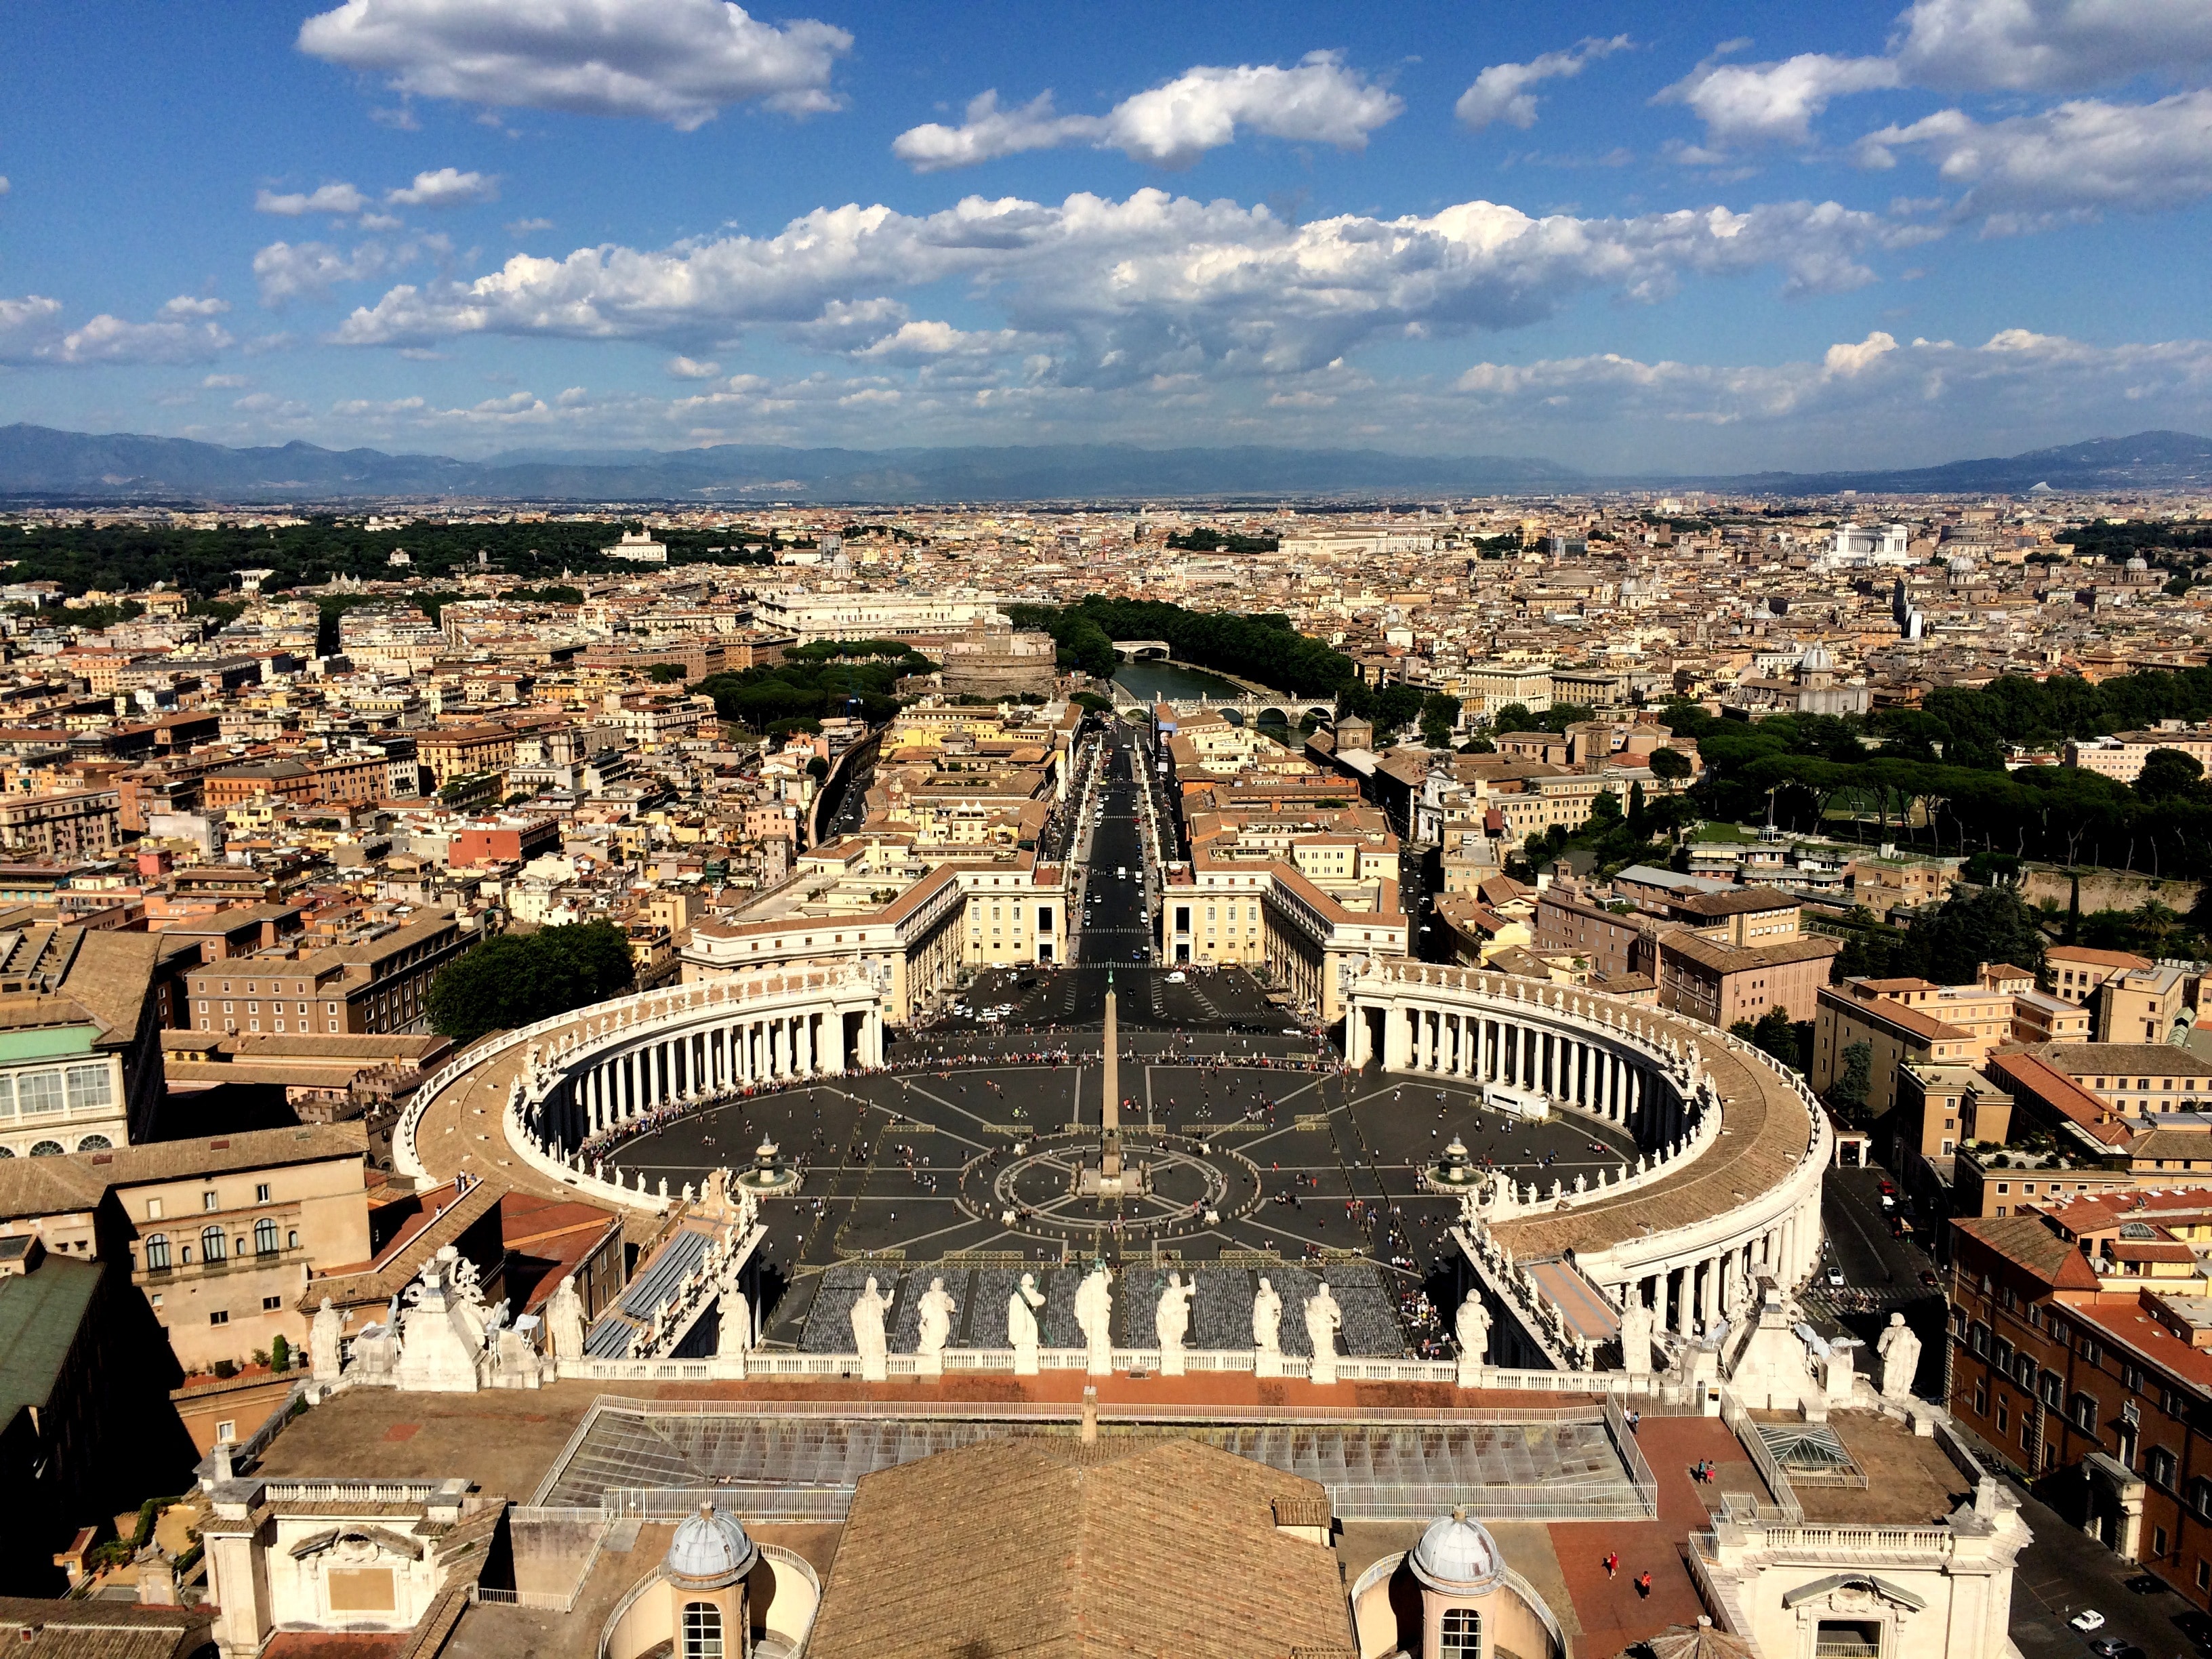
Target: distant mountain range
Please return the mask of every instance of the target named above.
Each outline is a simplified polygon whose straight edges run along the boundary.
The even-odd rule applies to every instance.
[[[1790,495],[1837,493],[2023,494],[2042,484],[2059,492],[2204,488],[2212,484],[2212,439],[2164,430],[1911,471],[1602,478],[1534,457],[1413,457],[1377,451],[1243,447],[1155,450],[1108,445],[852,450],[729,445],[689,450],[514,450],[479,461],[362,448],[337,452],[301,442],[249,449],[143,434],[84,434],[21,423],[0,428],[0,496],[56,501],[302,502],[445,498],[505,501],[932,502],[1217,497],[1364,497],[1588,489],[1609,483]]]

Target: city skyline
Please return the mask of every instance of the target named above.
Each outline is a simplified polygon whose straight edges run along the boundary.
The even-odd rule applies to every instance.
[[[452,453],[613,447],[1204,442],[1540,455],[1593,472],[1905,466],[2212,420],[2187,257],[2212,179],[2212,18],[2178,3],[2106,9],[2051,0],[1923,0],[1785,17],[1725,7],[1368,15],[1322,7],[1170,17],[1107,9],[1070,18],[831,5],[754,18],[715,0],[520,8],[503,0],[355,0],[127,21],[17,14],[1,23],[16,81],[0,143],[0,420],[257,443],[305,441]]]

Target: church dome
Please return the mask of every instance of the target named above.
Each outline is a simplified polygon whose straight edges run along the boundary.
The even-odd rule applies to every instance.
[[[666,1573],[682,1588],[703,1589],[724,1588],[747,1574],[758,1558],[758,1550],[734,1516],[716,1510],[711,1503],[702,1503],[697,1513],[686,1518],[676,1529],[665,1561]]]
[[[1410,1565],[1417,1579],[1431,1588],[1448,1592],[1478,1593],[1493,1586],[1502,1575],[1502,1563],[1495,1541],[1484,1527],[1468,1517],[1462,1508],[1431,1523],[1413,1553]]]
[[[1835,665],[1832,657],[1824,646],[1815,642],[1808,647],[1802,657],[1798,665],[1802,672],[1833,672]]]

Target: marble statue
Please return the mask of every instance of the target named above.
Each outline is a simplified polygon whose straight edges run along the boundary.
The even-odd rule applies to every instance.
[[[957,1300],[945,1289],[941,1277],[933,1277],[929,1288],[917,1302],[919,1375],[928,1376],[942,1375],[942,1354],[951,1334],[952,1315],[957,1311]]]
[[[1886,1399],[1903,1399],[1911,1396],[1922,1350],[1921,1341],[1906,1323],[1902,1312],[1892,1312],[1888,1327],[1882,1332],[1875,1347],[1881,1361],[1880,1391]]]
[[[1155,1328],[1161,1355],[1161,1375],[1171,1376],[1184,1375],[1184,1344],[1191,1321],[1191,1305],[1196,1282],[1186,1285],[1182,1281],[1179,1272],[1172,1271],[1156,1305]]]
[[[1654,1320],[1653,1310],[1644,1304],[1635,1287],[1631,1286],[1629,1300],[1621,1315],[1620,1334],[1624,1370],[1632,1376],[1648,1375],[1650,1370]]]
[[[1749,1310],[1751,1298],[1749,1284],[1741,1255],[1731,1252],[1723,1282],[1723,1312],[1733,1322]]]
[[[718,1300],[717,1342],[716,1354],[718,1358],[742,1360],[752,1344],[752,1311],[749,1300],[733,1286],[726,1286]]]
[[[1255,1346],[1261,1352],[1279,1352],[1279,1329],[1282,1313],[1281,1297],[1265,1276],[1259,1279],[1252,1312],[1252,1329]]]
[[[398,1350],[392,1369],[395,1382],[404,1391],[476,1392],[482,1384],[477,1364],[483,1330],[480,1312],[472,1322],[467,1290],[473,1288],[473,1270],[450,1244],[437,1251],[404,1295],[407,1309],[400,1322]],[[468,1268],[466,1288],[455,1283]]]
[[[1325,1282],[1304,1303],[1304,1316],[1312,1352],[1310,1380],[1318,1384],[1334,1384],[1336,1381],[1336,1335],[1343,1322],[1341,1309]]]
[[[885,1320],[891,1299],[880,1292],[876,1277],[869,1275],[861,1295],[856,1298],[850,1311],[851,1324],[865,1381],[886,1381],[888,1343],[885,1333]]]
[[[1007,1304],[1007,1326],[1009,1339],[1015,1355],[1015,1375],[1038,1375],[1038,1351],[1041,1337],[1036,1310],[1043,1306],[1047,1298],[1036,1288],[1034,1273],[1024,1273]]]
[[[1109,1375],[1112,1370],[1111,1299],[1110,1278],[1107,1268],[1100,1262],[1087,1274],[1079,1285],[1074,1300],[1074,1317],[1085,1337],[1087,1353],[1086,1372],[1091,1375]]]
[[[334,1307],[331,1298],[324,1297],[311,1324],[309,1344],[312,1376],[316,1382],[336,1382],[342,1374],[343,1316]]]
[[[1487,1353],[1492,1322],[1480,1285],[1470,1288],[1455,1315],[1455,1334],[1459,1346],[1457,1385],[1465,1389],[1479,1386],[1481,1369],[1488,1363]]]

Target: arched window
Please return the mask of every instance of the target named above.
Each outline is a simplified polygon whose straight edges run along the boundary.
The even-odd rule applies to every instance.
[[[64,1154],[64,1149],[59,1142],[46,1139],[33,1144],[30,1150],[30,1155],[33,1157],[59,1156]]]
[[[723,1659],[722,1616],[718,1606],[706,1602],[688,1602],[684,1606],[681,1659]]]
[[[223,1230],[219,1225],[204,1228],[201,1236],[202,1259],[204,1263],[210,1263],[223,1261],[227,1255],[227,1243]]]
[[[253,1232],[254,1250],[257,1255],[273,1255],[278,1251],[278,1228],[273,1218],[264,1217],[255,1222]]]
[[[1480,1659],[1480,1623],[1479,1613],[1468,1608],[1456,1607],[1447,1610],[1443,1615],[1438,1650],[1440,1659]]]
[[[112,1150],[112,1144],[110,1139],[103,1135],[94,1134],[86,1136],[80,1140],[77,1149],[79,1152],[100,1152]]]
[[[147,1236],[144,1243],[146,1268],[150,1271],[166,1271],[171,1265],[170,1243],[165,1232]]]

